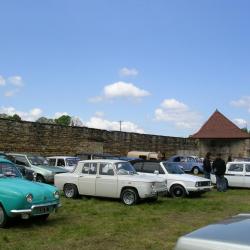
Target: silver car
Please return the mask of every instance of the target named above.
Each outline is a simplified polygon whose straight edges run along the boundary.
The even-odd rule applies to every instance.
[[[179,238],[179,239],[176,245],[175,250],[250,250],[250,239],[249,235],[250,221],[250,214],[240,214],[231,218],[215,224],[212,224],[197,230]]]

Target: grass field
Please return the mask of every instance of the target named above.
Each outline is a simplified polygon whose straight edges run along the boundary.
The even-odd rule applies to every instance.
[[[105,250],[114,249],[173,249],[178,237],[200,227],[220,220],[235,214],[245,212],[250,212],[250,190],[244,190],[234,189],[224,193],[219,193],[214,190],[198,198],[173,199],[161,197],[158,201],[153,203],[143,202],[135,206],[129,207],[116,200],[101,199],[95,198],[84,198],[73,200],[62,198],[61,202],[63,206],[59,212],[50,216],[47,222],[43,223],[32,220],[25,221],[21,220],[14,221],[8,229],[0,229],[0,249],[87,249]]]

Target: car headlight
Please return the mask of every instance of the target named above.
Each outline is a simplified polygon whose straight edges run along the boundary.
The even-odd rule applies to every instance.
[[[155,189],[155,183],[154,182],[151,184],[151,188],[154,189]]]
[[[54,197],[55,199],[59,199],[60,197],[59,192],[57,191],[54,192]]]
[[[199,187],[200,186],[200,182],[196,182],[195,185],[195,187]]]
[[[26,194],[26,200],[28,203],[32,203],[33,199],[33,195],[32,194],[28,194],[27,196]]]

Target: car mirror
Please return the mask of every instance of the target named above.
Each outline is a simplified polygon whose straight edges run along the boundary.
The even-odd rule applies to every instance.
[[[159,175],[159,171],[157,169],[156,171],[155,169],[154,174]]]

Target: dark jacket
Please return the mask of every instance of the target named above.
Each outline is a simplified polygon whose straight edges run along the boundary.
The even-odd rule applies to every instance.
[[[224,175],[226,170],[226,165],[224,160],[220,158],[216,158],[213,162],[212,167],[215,174],[216,175]]]
[[[210,173],[211,171],[211,162],[209,158],[205,158],[203,161],[203,167],[206,172]]]

